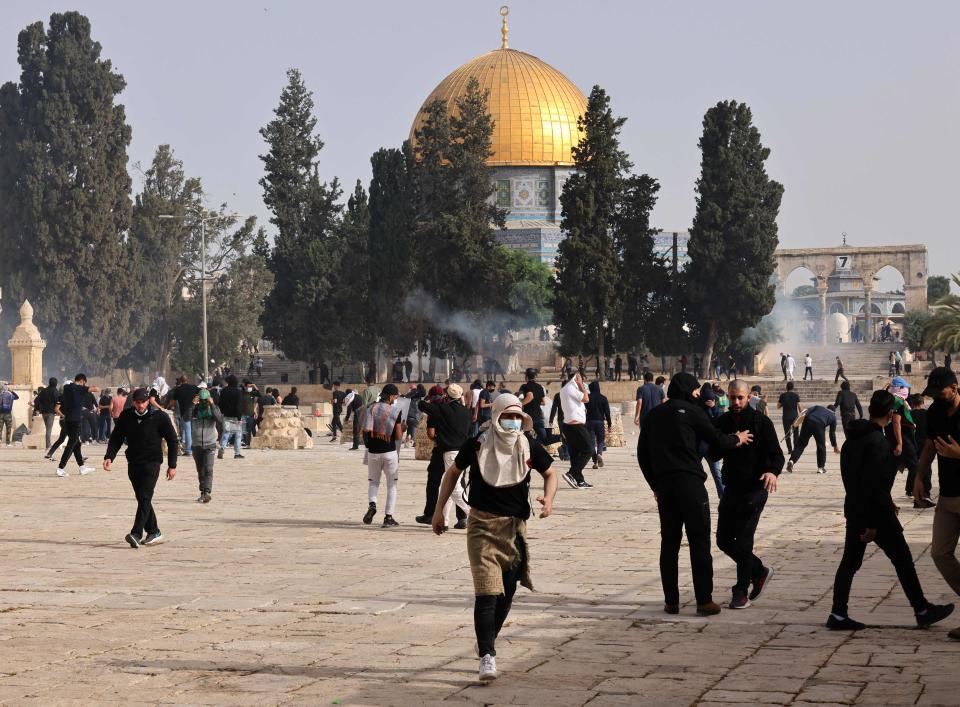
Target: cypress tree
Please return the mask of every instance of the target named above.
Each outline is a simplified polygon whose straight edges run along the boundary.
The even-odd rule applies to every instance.
[[[336,178],[329,184],[320,182],[317,164],[323,142],[314,134],[316,123],[312,94],[307,90],[298,71],[291,68],[287,73],[288,82],[281,95],[274,119],[259,131],[269,146],[267,154],[261,156],[267,174],[259,181],[264,190],[264,200],[272,214],[271,221],[277,230],[268,266],[274,276],[274,286],[266,300],[262,318],[264,334],[291,357],[316,363],[325,359],[336,347],[338,332],[316,325],[316,316],[328,310],[332,301],[332,275],[336,262],[341,190]]]
[[[68,367],[106,373],[131,348],[136,337],[130,326],[133,304],[129,254],[124,241],[131,219],[130,178],[127,172],[127,148],[132,137],[123,106],[115,102],[126,82],[101,55],[101,45],[92,39],[89,19],[76,12],[53,13],[47,31],[41,22],[29,25],[18,36],[19,60],[22,70],[19,83],[7,82],[0,89],[0,253],[0,282],[4,282],[2,331],[9,333],[21,301],[29,297],[34,307],[36,323],[48,341],[47,360],[50,368]]]
[[[553,310],[562,350],[566,352],[594,352],[602,358],[611,323],[616,317],[619,300],[617,289],[620,265],[613,238],[619,204],[622,197],[626,175],[632,166],[626,154],[620,149],[618,135],[626,119],[613,117],[609,98],[602,88],[595,85],[589,97],[586,113],[577,120],[585,135],[572,151],[577,171],[565,182],[561,196],[562,216],[561,227],[566,235],[558,247]]]
[[[774,252],[778,244],[776,220],[783,192],[783,186],[768,177],[764,165],[771,151],[761,143],[760,133],[752,123],[752,114],[748,105],[731,100],[720,102],[706,112],[699,146],[702,151],[701,175],[697,182],[697,205],[688,247],[690,263],[685,271],[691,315],[705,334],[705,365],[709,365],[716,342],[735,340],[744,328],[754,325],[774,308],[775,294],[771,280],[775,267]]]

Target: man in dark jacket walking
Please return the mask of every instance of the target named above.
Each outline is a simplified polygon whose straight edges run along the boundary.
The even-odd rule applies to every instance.
[[[722,608],[712,600],[713,578],[710,545],[710,513],[700,449],[701,441],[718,450],[727,450],[753,441],[752,433],[744,431],[723,435],[719,433],[695,400],[699,395],[699,383],[692,374],[680,373],[672,378],[668,391],[668,401],[654,408],[645,419],[638,448],[638,463],[657,500],[661,531],[660,569],[665,601],[665,613],[673,614],[679,613],[678,558],[684,528],[689,544],[698,616],[718,614]]]
[[[111,464],[125,441],[127,445],[126,455],[128,466],[128,473],[138,504],[133,526],[124,539],[134,548],[158,543],[163,539],[152,504],[152,499],[163,459],[161,442],[166,441],[168,459],[167,480],[175,479],[178,456],[178,439],[176,430],[165,411],[150,406],[148,391],[139,388],[132,396],[133,407],[122,412],[110,437],[103,463],[104,471],[110,471]],[[148,534],[143,537],[144,530]]]
[[[731,609],[744,609],[760,596],[773,573],[753,552],[755,533],[769,493],[777,490],[777,480],[785,461],[772,420],[749,405],[749,392],[747,384],[741,381],[735,381],[729,385],[728,396],[731,409],[718,418],[716,425],[720,433],[731,434],[741,431],[747,431],[753,434],[753,443],[729,449],[710,449],[710,457],[723,459],[722,475],[724,491],[718,507],[717,546],[737,564],[737,579],[732,591]]]
[[[834,410],[840,413],[841,425],[846,436],[850,423],[863,417],[863,412],[862,407],[857,395],[851,389],[849,381],[845,380],[841,384],[841,389],[837,394],[834,404]]]
[[[912,555],[897,517],[898,510],[890,494],[897,473],[898,461],[884,432],[892,417],[894,404],[893,395],[884,389],[873,392],[868,411],[871,419],[853,421],[849,427],[849,434],[841,453],[841,474],[845,492],[844,511],[846,531],[843,555],[835,577],[832,611],[825,625],[832,630],[859,630],[866,627],[848,616],[848,601],[854,575],[860,569],[867,545],[875,541],[893,563],[903,589],[914,610],[917,624],[923,628],[945,618],[953,611],[953,604],[933,605],[926,600],[915,569]]]

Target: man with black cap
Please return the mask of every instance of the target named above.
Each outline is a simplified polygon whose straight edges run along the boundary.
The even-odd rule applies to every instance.
[[[546,435],[542,407],[542,403],[546,393],[543,387],[536,379],[538,373],[537,368],[526,368],[525,376],[527,381],[520,387],[518,397],[522,400],[523,412],[531,418],[535,436],[542,445],[546,442]]]
[[[163,459],[161,442],[165,441],[167,446],[168,464],[166,475],[168,480],[175,479],[178,456],[178,439],[176,430],[166,412],[151,406],[149,392],[141,388],[132,394],[133,406],[123,411],[117,420],[109,440],[103,463],[103,470],[110,471],[112,462],[125,441],[127,445],[126,455],[128,466],[128,477],[133,487],[138,504],[133,527],[125,539],[132,548],[156,544],[163,539],[152,504],[152,499]]]
[[[926,415],[927,437],[921,452],[916,474],[913,493],[915,504],[921,504],[925,496],[923,478],[929,473],[934,456],[938,461],[940,496],[937,502],[934,516],[931,557],[945,580],[956,593],[960,595],[960,563],[956,555],[957,544],[960,539],[960,396],[957,377],[948,367],[938,367],[929,374],[923,396],[935,398]],[[960,627],[948,632],[951,639],[960,640]]]
[[[731,434],[720,434],[695,400],[699,395],[699,382],[689,373],[679,373],[673,377],[668,388],[667,401],[653,409],[644,420],[638,448],[638,463],[657,500],[661,529],[660,569],[665,601],[664,611],[670,615],[679,613],[678,559],[684,527],[689,544],[698,615],[706,616],[720,613],[721,607],[712,600],[713,581],[710,542],[710,516],[708,495],[704,483],[707,478],[702,465],[700,447],[703,441],[716,450],[729,450],[752,441],[754,436],[747,430],[739,430]]]
[[[447,387],[442,398],[438,400],[432,395],[418,402],[418,409],[427,416],[427,435],[434,441],[435,445],[427,471],[426,503],[423,515],[415,517],[417,523],[430,525],[436,508],[436,503],[443,474],[452,464],[458,452],[468,438],[473,414],[463,403],[463,392],[461,386],[452,382]],[[463,499],[461,486],[454,488],[452,499],[444,510],[445,517],[449,515],[450,505],[455,505],[457,519],[454,529],[466,529],[466,513],[469,508]]]

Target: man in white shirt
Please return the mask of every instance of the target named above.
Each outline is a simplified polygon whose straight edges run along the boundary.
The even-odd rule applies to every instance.
[[[796,366],[796,362],[792,354],[787,354],[786,366],[787,380],[791,381],[795,379],[794,377]]]
[[[563,387],[560,392],[560,401],[564,419],[563,432],[570,454],[570,470],[563,475],[563,479],[574,489],[592,489],[592,485],[585,481],[582,471],[592,456],[592,444],[586,426],[586,404],[589,400],[588,390],[580,374],[576,373]]]
[[[809,375],[810,380],[813,380],[813,361],[811,355],[807,353],[804,359],[805,371],[803,380],[807,380],[807,376]]]

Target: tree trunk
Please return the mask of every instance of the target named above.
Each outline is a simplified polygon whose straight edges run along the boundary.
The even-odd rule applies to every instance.
[[[711,378],[713,373],[712,361],[713,357],[713,353],[716,337],[716,326],[715,322],[711,320],[708,329],[704,357],[705,364],[704,365],[709,373],[704,377]]]

